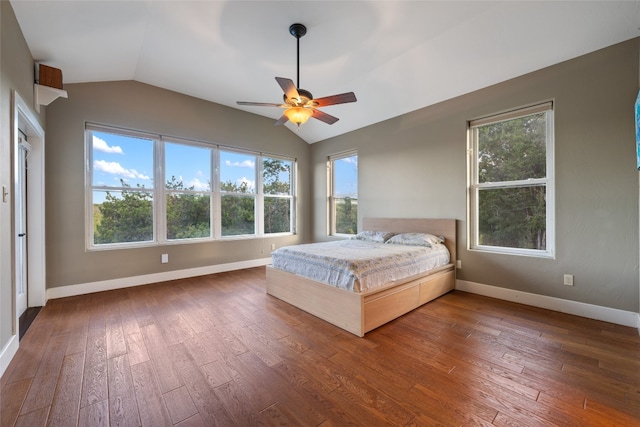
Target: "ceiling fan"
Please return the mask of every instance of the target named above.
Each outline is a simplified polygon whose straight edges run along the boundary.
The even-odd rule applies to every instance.
[[[314,99],[312,95],[309,91],[300,88],[300,38],[306,34],[307,29],[303,24],[295,23],[289,27],[289,33],[297,39],[297,87],[291,79],[280,77],[275,78],[278,83],[284,92],[283,98],[285,103],[269,103],[249,102],[237,101],[238,106],[239,105],[278,107],[286,109],[283,114],[273,125],[283,125],[289,120],[297,124],[298,128],[311,117],[331,125],[340,119],[317,109],[319,107],[324,107],[337,104],[348,103],[357,101],[355,94],[351,92],[335,95]]]

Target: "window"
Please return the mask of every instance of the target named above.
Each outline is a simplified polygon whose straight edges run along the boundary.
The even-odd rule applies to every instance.
[[[329,178],[329,225],[330,235],[342,234],[353,235],[357,233],[358,184],[358,157],[356,152],[348,152],[330,157],[328,162]]]
[[[470,122],[469,142],[471,147],[469,202],[470,249],[527,255],[553,257],[554,250],[553,120],[552,102],[539,105]]]
[[[207,147],[190,145],[185,143],[167,142],[164,145],[165,169],[166,231],[167,240],[206,238],[212,236],[211,223],[211,204],[212,200],[211,187],[211,174],[214,149]]]
[[[293,170],[294,162],[285,160],[267,157],[263,157],[262,176],[263,193],[264,197],[263,201],[264,207],[263,213],[264,223],[264,233],[266,234],[290,232],[293,228]]]
[[[154,202],[155,198],[154,169],[154,139],[145,135],[132,133],[114,133],[98,129],[88,130],[91,150],[86,150],[91,156],[91,183],[92,187],[91,198],[92,227],[91,232],[93,245],[99,245],[148,242],[154,241]]]
[[[209,144],[88,124],[86,128],[87,178],[87,247],[92,249],[133,246],[225,238],[252,237],[294,232],[295,204],[295,159],[252,152],[225,149]]]
[[[256,205],[256,156],[247,154],[227,151],[221,151],[220,155],[221,209],[222,236],[245,235],[251,235],[256,233],[255,221]]]

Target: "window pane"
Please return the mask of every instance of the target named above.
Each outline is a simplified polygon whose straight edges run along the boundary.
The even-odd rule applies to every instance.
[[[153,241],[153,193],[145,191],[93,191],[94,244],[102,244]]]
[[[247,193],[255,193],[256,169],[256,155],[251,155],[224,151],[220,151],[220,176],[221,190],[226,192]]]
[[[346,157],[338,157],[331,160],[331,170],[332,176],[331,195],[332,207],[330,220],[332,233],[339,234],[357,234],[357,228],[358,172],[358,158],[357,153]]]
[[[336,233],[341,234],[357,234],[357,198],[344,197],[346,198],[335,198]]]
[[[478,128],[478,182],[500,182],[521,180],[546,177],[546,114],[545,112],[514,119],[485,125]]]
[[[546,250],[546,187],[542,186],[527,187],[492,189],[480,189],[479,194],[479,244],[482,245],[529,249]]]
[[[264,194],[281,195],[291,195],[291,172],[293,162],[276,159],[267,158],[263,158],[263,189]]]
[[[93,173],[92,186],[99,186],[122,187],[124,186],[153,188],[153,147],[154,141],[152,140],[104,132],[92,131],[93,163]]]
[[[348,197],[357,198],[357,181],[358,159],[357,154],[352,156],[346,157],[334,160],[334,195],[336,197]]]
[[[171,143],[165,143],[165,165],[166,188],[171,189],[180,190],[185,189],[199,191],[211,191],[211,149],[202,147]]]
[[[264,197],[264,233],[274,233],[291,232],[291,198],[286,198]]]
[[[167,196],[167,239],[181,239],[211,237],[210,216],[210,208],[211,204],[209,195],[195,194],[184,194],[172,193]]]
[[[222,236],[245,235],[255,234],[255,198],[252,196],[245,196],[223,195],[221,199],[221,214]]]

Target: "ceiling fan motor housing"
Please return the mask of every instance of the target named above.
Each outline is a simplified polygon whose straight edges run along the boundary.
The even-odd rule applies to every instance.
[[[309,103],[309,101],[313,100],[313,95],[308,91],[304,89],[298,88],[297,89],[299,97],[299,100],[293,99],[289,99],[285,93],[283,96],[284,102],[288,104],[295,104],[296,106],[300,106],[305,105]]]
[[[305,35],[307,31],[307,29],[305,25],[298,23],[293,23],[289,28],[289,30],[290,34],[299,39],[301,37]]]

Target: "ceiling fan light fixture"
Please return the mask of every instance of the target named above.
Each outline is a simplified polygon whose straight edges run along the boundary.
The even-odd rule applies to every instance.
[[[299,107],[292,107],[284,110],[284,115],[292,122],[297,124],[299,129],[300,125],[306,123],[311,116],[313,115],[313,111],[309,108]]]

